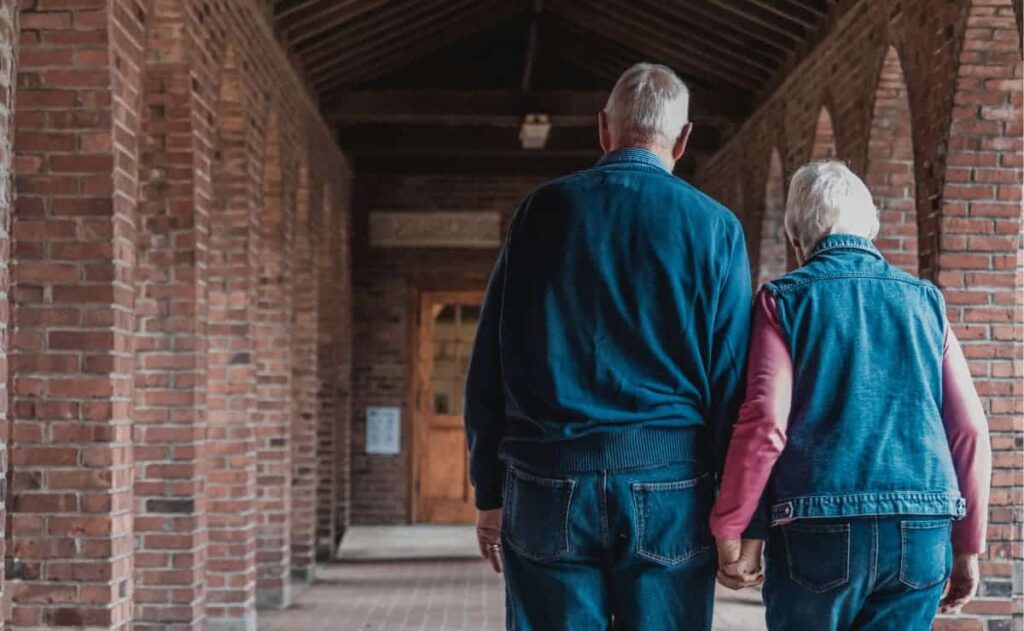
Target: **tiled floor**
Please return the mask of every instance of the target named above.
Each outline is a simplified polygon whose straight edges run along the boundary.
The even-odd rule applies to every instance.
[[[465,530],[416,527],[412,529],[366,529],[348,533],[340,554],[344,560],[319,568],[316,582],[299,594],[292,608],[276,612],[260,611],[259,631],[499,631],[504,629],[504,593],[502,579],[479,560],[470,558],[465,547],[459,549],[458,542],[472,542]],[[762,610],[757,592],[719,592],[714,631],[760,631],[764,629]],[[417,558],[408,558],[410,548],[415,548]]]

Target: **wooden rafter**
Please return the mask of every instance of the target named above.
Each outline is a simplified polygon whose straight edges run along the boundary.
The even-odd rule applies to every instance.
[[[682,30],[677,30],[673,21],[667,21],[668,26],[662,30],[649,25],[658,24],[666,16],[650,5],[639,3],[633,0],[624,3],[608,1],[602,3],[603,10],[635,28],[638,23],[645,29],[648,37],[653,32],[665,30],[664,45],[670,46],[674,44],[690,54],[697,54],[705,58],[710,57],[716,61],[757,70],[757,74],[772,73],[778,65],[771,59],[763,57],[759,52],[752,50],[748,44],[716,32],[708,32],[698,27]]]
[[[346,2],[342,2],[316,12],[312,12],[305,20],[283,20],[279,22],[292,46],[296,50],[323,35],[334,31],[345,24],[354,22],[372,14],[376,10],[389,4],[393,4],[393,0],[350,0]]]
[[[747,69],[737,69],[705,52],[695,50],[692,46],[671,46],[666,44],[662,38],[652,36],[654,32],[627,17],[613,13],[609,14],[604,6],[601,11],[595,11],[593,7],[586,11],[567,10],[568,4],[559,4],[556,10],[562,15],[583,27],[624,43],[635,49],[670,65],[683,68],[689,73],[713,84],[725,83],[747,88],[753,88],[759,85],[763,78],[758,74]]]
[[[413,41],[418,41],[425,37],[435,37],[448,26],[469,14],[478,0],[448,0],[443,9],[426,12],[421,15],[424,19],[411,21],[404,24],[378,30],[368,31],[342,48],[333,49],[329,55],[319,55],[304,60],[310,73],[315,79],[321,77],[337,68],[351,70],[369,61],[395,51],[399,51]],[[452,42],[448,36],[439,44],[444,45]]]
[[[511,3],[500,3],[496,5],[489,3],[441,24],[435,24],[433,29],[421,31],[407,37],[389,37],[386,46],[382,44],[381,50],[371,52],[353,64],[333,64],[329,72],[323,70],[313,79],[319,91],[323,92],[345,85],[353,85],[398,68],[414,60],[492,26],[518,12],[519,7]],[[472,0],[474,4],[481,5],[480,0]],[[445,37],[437,37],[442,31]]]

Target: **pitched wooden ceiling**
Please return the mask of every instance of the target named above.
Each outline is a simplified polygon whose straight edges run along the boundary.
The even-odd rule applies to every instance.
[[[316,92],[326,117],[336,126],[340,145],[352,156],[359,172],[559,172],[590,163],[598,153],[594,121],[609,87],[625,68],[640,60],[661,62],[675,69],[691,86],[695,136],[680,172],[687,173],[742,122],[772,85],[808,50],[830,21],[855,0],[273,0],[275,29]],[[543,150],[521,149],[517,131],[525,113],[548,113],[554,126]]]

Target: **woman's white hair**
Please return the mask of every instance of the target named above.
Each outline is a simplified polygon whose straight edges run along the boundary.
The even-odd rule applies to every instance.
[[[873,239],[879,231],[879,217],[870,192],[865,183],[843,163],[835,160],[821,160],[804,165],[793,176],[790,182],[785,211],[785,227],[789,238],[800,245],[805,260],[821,239],[832,234],[849,234]]]
[[[651,146],[672,147],[688,120],[689,91],[685,83],[667,66],[647,63],[637,63],[628,69],[620,76],[609,97],[604,110],[610,126],[618,132],[623,144],[635,146]]]

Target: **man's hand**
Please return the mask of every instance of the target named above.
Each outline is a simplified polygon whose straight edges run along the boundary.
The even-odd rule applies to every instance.
[[[716,540],[718,552],[718,582],[730,589],[737,590],[758,585],[763,582],[764,578],[761,569],[761,561],[763,545],[763,541],[752,539]]]
[[[975,597],[979,584],[979,567],[977,554],[966,554],[956,553],[954,557],[952,570],[939,607],[939,612],[945,614],[957,614],[969,602]]]
[[[501,534],[502,508],[488,510],[481,510],[477,512],[477,522],[476,531],[481,554],[490,564],[494,571],[500,574],[503,570],[502,563]]]

